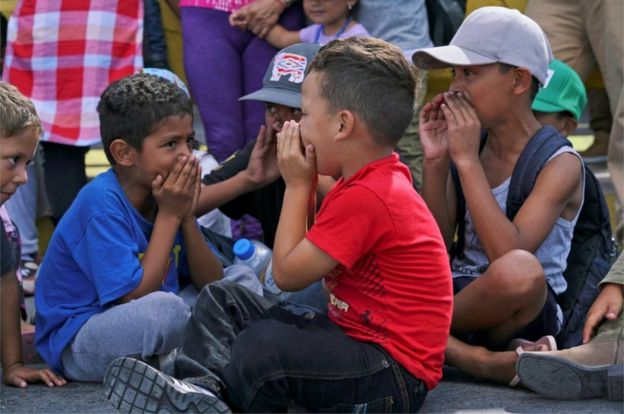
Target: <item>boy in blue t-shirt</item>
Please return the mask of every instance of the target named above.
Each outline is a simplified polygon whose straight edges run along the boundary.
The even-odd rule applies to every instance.
[[[98,108],[104,150],[112,168],[97,177],[82,190],[55,230],[41,267],[36,294],[36,347],[47,363],[70,379],[82,381],[101,381],[107,364],[118,356],[146,357],[166,354],[178,346],[190,314],[189,307],[178,295],[178,276],[187,276],[199,290],[209,282],[223,278],[222,267],[205,242],[193,215],[200,190],[200,167],[191,152],[193,137],[191,101],[185,92],[167,80],[153,75],[137,74],[112,83],[103,93]]]

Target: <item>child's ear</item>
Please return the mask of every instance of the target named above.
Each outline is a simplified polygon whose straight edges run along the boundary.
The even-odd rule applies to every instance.
[[[355,125],[356,120],[355,116],[352,111],[347,110],[343,110],[338,113],[339,124],[339,128],[338,132],[335,137],[336,140],[341,140],[349,137],[353,132]]]
[[[563,126],[561,132],[564,137],[568,137],[570,135],[577,129],[578,123],[574,118],[567,116],[561,119]]]
[[[530,91],[532,84],[532,78],[531,74],[529,70],[525,68],[519,67],[514,70],[515,77],[514,79],[513,90],[516,95],[520,95],[525,93],[526,91]]]
[[[110,145],[110,152],[112,157],[118,165],[127,166],[132,166],[136,160],[137,150],[130,145],[125,141],[121,139],[115,139]]]

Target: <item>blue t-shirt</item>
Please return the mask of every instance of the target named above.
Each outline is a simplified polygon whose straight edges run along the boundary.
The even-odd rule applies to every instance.
[[[61,372],[61,355],[81,327],[94,315],[104,311],[122,297],[135,289],[142,279],[143,271],[140,260],[147,248],[154,224],[144,219],[129,201],[119,183],[115,172],[110,168],[83,188],[54,231],[39,272],[35,297],[36,312],[36,347],[38,352],[51,367]],[[185,248],[180,230],[175,239],[170,257],[168,269],[163,274],[163,283],[161,290],[175,293],[179,291],[178,275],[189,275]]]

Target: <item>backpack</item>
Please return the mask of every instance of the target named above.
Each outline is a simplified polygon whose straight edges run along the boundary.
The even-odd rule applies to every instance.
[[[444,46],[448,45],[463,21],[465,16],[466,0],[426,0],[426,5],[428,17],[429,29],[429,33],[432,41],[435,46]]]
[[[204,226],[200,226],[200,229],[206,241],[214,254],[224,267],[227,267],[233,264],[234,260],[233,246],[235,241],[232,238],[224,236]]]
[[[584,164],[585,181],[584,200],[575,228],[566,267],[563,274],[568,286],[565,292],[556,297],[564,315],[564,323],[556,339],[560,348],[564,349],[581,344],[582,332],[586,314],[599,292],[598,286],[616,259],[617,247],[612,232],[608,208],[600,184],[591,170]],[[544,126],[529,141],[517,160],[512,173],[506,205],[506,216],[512,220],[532,190],[538,175],[545,164],[554,153],[563,146],[573,145],[552,126]],[[453,247],[452,254],[461,257],[464,244],[464,231],[466,207],[456,168],[452,166],[451,171],[456,191],[458,203],[457,221],[458,225],[458,239]],[[481,149],[485,142],[486,136],[482,136]]]

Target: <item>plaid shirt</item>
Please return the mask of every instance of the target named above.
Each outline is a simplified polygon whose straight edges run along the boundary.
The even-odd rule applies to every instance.
[[[254,2],[256,0],[180,0],[179,7],[199,7],[212,9],[221,11],[226,12],[231,12],[239,9],[246,5]]]
[[[41,119],[43,130],[42,140],[77,146],[85,146],[100,142],[99,121],[96,107],[102,92],[111,82],[139,71],[142,67],[143,0],[20,0],[8,24],[7,43],[3,80],[14,85],[33,102]]]

